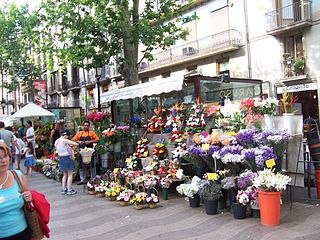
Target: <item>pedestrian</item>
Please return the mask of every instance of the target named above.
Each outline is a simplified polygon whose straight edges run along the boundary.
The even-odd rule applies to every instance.
[[[35,154],[35,132],[33,126],[32,128],[32,123],[29,119],[27,122],[27,124],[26,137],[28,142],[31,142],[33,147],[32,150],[33,148],[34,156]]]
[[[90,130],[89,131],[90,126],[90,122],[86,120],[83,124],[82,128],[83,130],[78,132],[71,140],[78,143],[81,150],[82,149],[86,147],[89,148],[93,148],[93,143],[95,143],[99,142],[99,138],[95,132]],[[81,155],[79,158],[79,168],[80,182],[76,185],[81,185],[85,183],[86,175],[86,171],[84,170],[88,169],[84,166]],[[95,168],[94,170],[92,165],[91,167],[91,176],[94,177],[93,171],[95,171]],[[93,161],[91,161],[91,164],[93,164]]]
[[[73,178],[74,162],[73,160],[74,156],[72,148],[73,147],[78,145],[78,143],[71,141],[68,139],[69,133],[67,130],[62,133],[62,136],[55,141],[54,145],[56,149],[57,153],[59,157],[59,167],[61,171],[63,171],[61,194],[73,195],[77,193],[74,189],[71,188]]]
[[[1,141],[2,141],[6,144],[9,149],[11,149],[12,146],[15,146],[14,140],[14,136],[12,131],[5,129],[5,123],[0,121],[0,137]],[[12,157],[14,154],[14,152],[10,150],[10,155],[9,153],[10,158],[10,162],[9,169],[11,170],[13,169],[13,165],[14,159]]]
[[[22,124],[18,131],[18,138],[23,139],[23,137],[27,136],[26,135],[26,131],[25,126],[26,125]]]
[[[32,196],[30,191],[26,191],[20,194],[20,189],[18,184],[15,179],[11,171],[9,171],[10,155],[10,150],[4,143],[0,143],[0,210],[0,239],[17,239],[30,240],[31,238],[28,228],[24,212],[23,210],[24,202],[32,202]],[[24,189],[28,189],[27,181],[23,174],[20,171],[16,170],[17,174],[21,180],[24,187]]]
[[[27,176],[30,172],[30,176],[32,176],[32,168],[35,166],[36,162],[34,157],[34,153],[33,146],[31,142],[27,141],[27,145],[23,148],[23,150],[22,154],[26,156],[25,157],[24,165],[26,168],[25,176],[26,174]]]
[[[50,141],[51,151],[53,151],[55,144],[56,140],[60,138],[61,137],[59,129],[59,123],[55,122],[53,125],[53,127],[50,133]]]
[[[21,154],[25,145],[22,139],[16,137],[14,138],[15,146],[15,157],[16,169],[20,170]]]

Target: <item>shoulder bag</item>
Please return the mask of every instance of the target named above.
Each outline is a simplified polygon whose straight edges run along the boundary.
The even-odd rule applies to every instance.
[[[37,214],[32,204],[32,202],[30,203],[25,202],[24,207],[23,207],[27,223],[29,229],[31,234],[31,238],[34,240],[40,240],[44,238],[44,234],[43,233],[38,219]],[[14,177],[18,184],[21,191],[22,192],[26,191],[25,190],[23,187],[23,186],[20,179],[15,171],[11,171],[14,176]]]

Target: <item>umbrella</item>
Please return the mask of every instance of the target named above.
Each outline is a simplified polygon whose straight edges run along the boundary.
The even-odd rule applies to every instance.
[[[12,119],[15,118],[35,117],[48,116],[54,116],[54,114],[47,110],[33,103],[28,103],[28,104],[15,113],[11,116]]]
[[[13,124],[13,119],[9,116],[0,116],[0,121],[4,122],[5,126],[12,126]]]

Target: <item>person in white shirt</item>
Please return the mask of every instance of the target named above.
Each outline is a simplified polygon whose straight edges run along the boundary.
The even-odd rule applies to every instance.
[[[73,195],[77,193],[74,189],[71,188],[73,175],[74,166],[73,157],[73,151],[71,147],[73,146],[77,146],[79,144],[68,139],[68,135],[69,135],[68,131],[64,131],[61,137],[56,140],[54,144],[59,157],[59,167],[61,171],[63,171],[62,185],[61,194]]]
[[[16,143],[15,146],[15,157],[16,169],[20,170],[21,154],[23,149],[25,145],[23,141],[22,140],[22,139],[15,137],[14,138],[14,142]]]
[[[27,122],[27,126],[26,124],[27,128],[26,135],[27,141],[32,143],[33,147],[34,154],[35,152],[35,132],[33,126],[32,128],[32,123],[29,119]]]

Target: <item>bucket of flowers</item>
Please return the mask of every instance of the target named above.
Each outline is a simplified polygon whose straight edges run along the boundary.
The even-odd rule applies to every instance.
[[[190,207],[194,208],[196,207],[200,207],[200,197],[198,193],[200,184],[201,184],[201,180],[199,177],[195,176],[191,179],[193,180],[189,183],[184,184],[180,184],[176,189],[181,195],[184,195],[189,198],[189,203]]]
[[[163,131],[165,123],[163,117],[164,108],[163,110],[161,107],[158,107],[154,109],[154,116],[151,117],[148,121],[147,127],[147,131],[150,133],[159,133],[162,131]]]
[[[168,189],[169,189],[172,182],[173,182],[172,179],[173,178],[167,177],[163,177],[165,178],[161,178],[160,181],[160,185],[162,189],[162,196],[163,200],[168,200]]]
[[[134,197],[130,200],[131,204],[133,204],[135,209],[139,210],[143,209],[146,203],[146,200],[148,196],[148,194],[144,192],[139,192],[135,194]]]
[[[250,199],[249,194],[248,192],[243,190],[239,190],[237,195],[236,198],[237,201],[235,202],[231,202],[232,211],[233,213],[233,217],[236,219],[242,219],[246,218],[246,216],[247,204],[250,203]]]
[[[186,131],[191,133],[195,133],[203,131],[206,126],[205,118],[206,116],[205,108],[206,106],[200,102],[199,98],[196,103],[192,106],[188,114],[187,113],[188,117],[186,120]]]
[[[117,196],[117,200],[120,201],[120,206],[128,206],[129,203],[132,196],[133,196],[134,192],[135,191],[131,190],[125,189],[124,191],[120,192],[121,193]]]
[[[149,141],[146,137],[142,137],[136,144],[136,149],[134,154],[133,155],[138,158],[144,158],[148,157],[149,153],[148,150],[148,146],[147,146],[149,142]]]
[[[154,209],[152,208],[157,208],[157,204],[159,203],[159,199],[158,194],[156,194],[152,193],[151,195],[146,198],[146,202],[147,202],[149,208]]]

